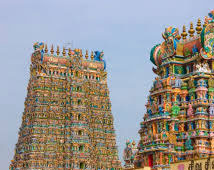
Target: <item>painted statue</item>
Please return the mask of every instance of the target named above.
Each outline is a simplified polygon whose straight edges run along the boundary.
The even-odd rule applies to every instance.
[[[171,115],[174,117],[178,116],[178,115],[180,111],[180,107],[176,104],[174,106],[173,104],[172,111]]]
[[[44,43],[42,42],[38,43],[40,42],[35,42],[37,43],[34,43],[33,47],[35,51],[40,51],[41,55],[41,64],[43,62],[44,48]]]
[[[180,88],[182,84],[182,80],[178,78],[176,78],[175,81],[175,86],[176,88]]]
[[[189,134],[185,143],[185,146],[186,150],[193,150],[192,141],[190,138]]]
[[[189,89],[190,88],[194,88],[194,80],[191,76],[188,82]]]
[[[164,112],[164,111],[163,107],[159,106],[158,111],[159,109],[159,114],[161,114],[161,116]]]
[[[175,126],[175,122],[171,122],[170,127],[170,131],[174,131],[175,129],[174,130]]]
[[[211,102],[209,109],[209,114],[212,116],[214,116],[214,104],[212,103]]]
[[[193,109],[191,103],[189,103],[188,107],[187,114],[189,117],[193,116]]]
[[[208,80],[208,84],[209,88],[214,88],[214,78],[212,77],[211,76]]]
[[[194,45],[192,49],[192,51],[193,55],[197,53],[198,53],[198,49],[196,45]]]
[[[207,19],[207,23],[208,22],[206,27],[202,30],[201,37],[201,43],[203,48],[201,48],[200,53],[201,56],[205,59],[212,59],[214,55],[214,27],[213,12],[212,10],[209,14],[210,19]]]
[[[208,64],[206,62],[204,63],[200,63],[196,64],[196,72],[203,72],[210,73],[211,71]]]
[[[173,56],[176,52],[177,47],[177,43],[179,42],[178,38],[179,32],[177,28],[169,27],[167,28],[166,28],[164,33],[162,33],[162,38],[163,36],[164,42],[161,44],[159,44],[153,47],[150,54],[150,60],[157,66],[161,64],[162,63],[162,59],[165,58]]]
[[[106,63],[104,59],[103,60],[104,53],[99,51],[95,51],[94,54],[95,52],[94,59],[96,61],[103,61],[104,65],[104,69],[106,69]]]
[[[207,86],[207,85],[204,79],[199,79],[197,82],[197,90],[196,88],[197,97],[200,99],[204,99],[208,96],[206,96],[208,90],[206,86]]]
[[[134,167],[134,160],[137,149],[135,146],[135,142],[133,140],[132,144],[130,141],[127,141],[126,144],[126,148],[124,150],[123,154],[123,158],[125,162],[125,166],[127,169],[127,167],[131,168],[129,167]]]

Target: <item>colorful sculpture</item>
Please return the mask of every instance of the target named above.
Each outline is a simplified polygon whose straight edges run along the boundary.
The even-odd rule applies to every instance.
[[[134,142],[127,141],[126,144],[126,148],[124,150],[123,154],[123,158],[125,162],[125,168],[134,168],[134,160],[137,150],[137,148],[135,146],[135,142],[133,141]]]
[[[191,103],[189,103],[187,112],[187,116],[192,117],[193,115],[193,109]]]
[[[103,60],[104,53],[99,51],[95,51],[94,54],[95,52],[94,60],[97,61],[103,61],[104,65],[104,69],[106,69],[106,63],[104,59]]]
[[[177,47],[177,44],[179,41],[178,37],[179,33],[177,28],[169,27],[167,28],[166,28],[164,33],[162,35],[165,41],[160,45],[156,45],[151,51],[151,53],[150,60],[157,66],[161,64],[162,60],[163,59],[174,55]]]
[[[106,169],[117,170],[121,169],[121,162],[119,161],[114,129],[113,122],[113,116],[111,112],[111,104],[109,96],[109,91],[107,85],[107,73],[102,59],[103,53],[95,52],[95,60],[92,52],[90,61],[88,58],[88,51],[86,51],[85,60],[83,57],[82,50],[78,49],[71,50],[63,48],[62,55],[60,55],[60,51],[58,46],[55,54],[52,46],[49,55],[47,46],[42,43],[34,43],[34,51],[31,57],[30,76],[28,87],[28,93],[25,102],[25,108],[22,119],[22,124],[20,128],[18,141],[15,150],[15,154],[10,166],[10,170],[18,170],[31,169],[38,170],[42,169],[49,170],[79,170],[84,169],[91,170]]]
[[[193,150],[192,142],[190,138],[190,136],[188,136],[186,141],[185,144],[185,149],[188,150]]]

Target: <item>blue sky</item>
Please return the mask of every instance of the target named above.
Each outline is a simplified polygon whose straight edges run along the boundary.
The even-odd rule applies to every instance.
[[[74,48],[80,48],[92,50],[103,50],[105,54],[105,58],[107,62],[108,80],[112,105],[112,110],[117,137],[117,142],[121,159],[124,146],[127,139],[135,139],[137,142],[139,138],[138,132],[140,123],[145,112],[145,104],[153,80],[155,76],[152,70],[153,65],[149,60],[150,49],[155,45],[162,41],[161,34],[164,31],[165,27],[174,26],[181,29],[184,24],[188,26],[191,21],[196,24],[198,18],[202,19],[214,6],[214,0],[181,0],[177,1],[163,0],[103,0],[39,0],[35,1],[29,0],[0,0],[0,49],[1,61],[0,106],[1,110],[0,127],[0,170],[4,170],[8,169],[9,163],[13,157],[15,145],[18,137],[18,130],[21,124],[21,119],[24,108],[24,103],[29,76],[30,56],[33,50],[32,46],[35,41],[44,41],[45,43],[63,46],[66,43],[70,42]]]

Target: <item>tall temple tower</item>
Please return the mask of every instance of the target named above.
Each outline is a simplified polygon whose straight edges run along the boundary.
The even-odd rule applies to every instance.
[[[31,57],[30,78],[27,90],[28,91],[25,103],[25,108],[23,113],[22,122],[19,132],[19,136],[15,150],[15,154],[10,166],[10,170],[78,170],[82,169],[95,170],[117,170],[121,169],[121,162],[119,161],[113,124],[113,116],[111,112],[111,105],[107,83],[107,73],[105,69],[105,62],[103,59],[103,52],[96,51],[91,53],[89,60],[88,50],[83,58],[82,50],[78,49],[73,50],[69,49],[67,55],[64,47],[61,56],[58,46],[55,54],[52,46],[49,54],[47,46],[42,43],[34,43],[34,51]]]
[[[170,27],[165,29],[165,31],[162,35],[164,39],[162,43],[155,46],[151,49],[150,59],[156,67],[152,69],[157,76],[154,81],[148,97],[148,101],[146,105],[147,111],[144,116],[139,133],[141,137],[138,147],[138,150],[134,161],[135,167],[142,167],[149,166],[155,169],[169,169],[171,163],[186,160],[192,160],[214,156],[214,11],[211,11],[205,21],[202,29],[200,18],[197,23],[196,30],[193,27],[193,23],[190,24],[190,29],[186,33],[186,27],[183,25],[183,31],[180,36],[177,28]]]

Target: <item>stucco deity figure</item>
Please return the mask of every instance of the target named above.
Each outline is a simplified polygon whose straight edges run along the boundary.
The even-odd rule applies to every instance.
[[[190,138],[190,136],[188,136],[186,141],[185,144],[185,148],[188,150],[193,150],[192,142]]]
[[[196,64],[196,72],[203,72],[210,73],[211,71],[209,67],[208,63],[204,62],[205,63],[200,63]]]
[[[184,123],[181,123],[179,126],[179,131],[182,131],[183,133],[184,129]]]
[[[171,115],[174,117],[178,115],[180,111],[180,107],[176,104],[174,106],[173,104],[172,111]]]
[[[130,167],[128,168],[134,167],[134,158],[137,151],[137,149],[135,145],[135,141],[132,142],[128,141],[126,143],[126,148],[124,150],[123,154],[123,158],[125,162],[125,167]]]
[[[208,80],[208,84],[209,88],[214,88],[214,78],[212,77],[211,76]]]
[[[188,82],[189,89],[190,88],[194,88],[194,80],[191,76]]]
[[[171,122],[170,126],[170,130],[173,131],[174,131],[175,122]]]
[[[209,114],[213,116],[214,116],[214,104],[212,103],[211,102],[209,109]]]
[[[193,109],[191,104],[189,104],[188,107],[187,114],[189,117],[193,116]]]
[[[182,80],[178,78],[176,78],[175,81],[175,86],[176,88],[180,88],[182,84]]]

